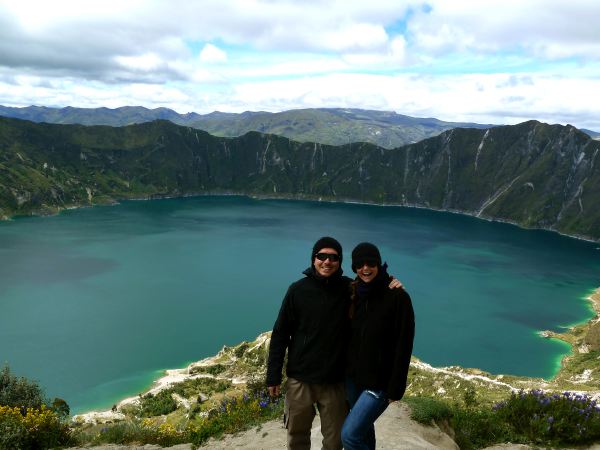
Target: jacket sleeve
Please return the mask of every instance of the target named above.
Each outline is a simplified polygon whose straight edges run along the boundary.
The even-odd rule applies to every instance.
[[[267,386],[276,386],[281,384],[282,380],[282,372],[285,354],[290,342],[292,331],[293,316],[292,307],[293,292],[291,285],[284,298],[277,318],[272,331],[269,349],[266,382]]]
[[[404,290],[400,290],[396,299],[398,303],[396,310],[395,327],[394,334],[395,342],[392,374],[387,389],[387,397],[391,400],[400,400],[403,396],[406,389],[407,379],[413,345],[415,330],[415,320],[414,313],[410,296]]]

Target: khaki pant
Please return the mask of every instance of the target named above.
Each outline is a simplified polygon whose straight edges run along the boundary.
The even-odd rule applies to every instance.
[[[292,378],[287,378],[284,419],[287,430],[289,450],[308,450],[312,446],[310,437],[312,424],[316,412],[314,408],[318,409],[321,421],[321,431],[323,436],[322,445],[323,450],[342,450],[341,435],[341,429],[348,411],[343,383],[331,384],[318,384],[304,383]]]

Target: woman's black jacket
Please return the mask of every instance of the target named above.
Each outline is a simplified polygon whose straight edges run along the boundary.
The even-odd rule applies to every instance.
[[[398,400],[402,398],[406,388],[408,370],[412,353],[415,325],[414,313],[410,296],[402,289],[389,289],[386,282],[380,282],[377,287],[365,294],[356,296],[351,324],[351,336],[348,354],[347,374],[360,389],[384,390],[389,400]]]

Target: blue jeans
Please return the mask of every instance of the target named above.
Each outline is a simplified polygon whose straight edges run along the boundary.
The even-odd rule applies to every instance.
[[[388,405],[388,401],[385,395],[384,391],[370,390],[361,390],[350,380],[346,380],[346,395],[351,409],[343,425],[341,438],[345,450],[375,450],[376,443],[374,423],[379,416],[384,412]]]

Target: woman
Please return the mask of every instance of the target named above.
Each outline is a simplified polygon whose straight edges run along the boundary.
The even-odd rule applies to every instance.
[[[389,277],[386,270],[387,264],[382,265],[380,253],[375,245],[365,242],[356,246],[352,253],[352,269],[358,276],[352,286],[352,301],[350,309],[351,327],[351,336],[348,351],[346,394],[351,409],[342,427],[342,441],[345,450],[369,449],[374,450],[376,445],[374,422],[385,410],[390,403],[401,399],[405,391],[409,364],[412,351],[414,334],[414,314],[410,297],[403,289],[388,289]]]

